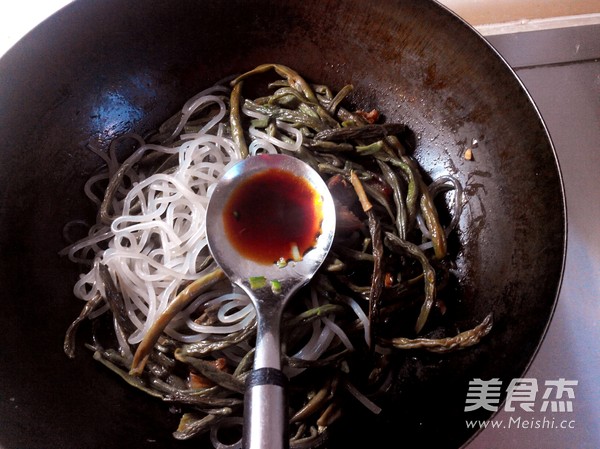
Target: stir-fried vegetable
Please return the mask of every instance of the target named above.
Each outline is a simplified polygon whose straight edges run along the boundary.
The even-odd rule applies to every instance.
[[[337,217],[336,237],[328,258],[310,284],[299,292],[283,316],[284,369],[290,380],[290,447],[305,448],[320,446],[327,438],[327,428],[342,415],[342,401],[354,400],[378,414],[380,408],[369,399],[372,380],[385,370],[388,351],[417,349],[441,352],[469,347],[491,332],[491,315],[476,326],[441,338],[427,338],[445,314],[439,295],[444,293],[453,256],[448,253],[447,237],[456,228],[462,209],[462,188],[457,180],[447,175],[427,186],[423,172],[404,146],[405,124],[378,122],[379,112],[352,111],[342,104],[354,88],[345,85],[336,95],[326,86],[310,84],[291,68],[267,63],[235,78],[230,84],[220,83],[190,99],[181,110],[147,138],[129,135],[114,140],[108,153],[92,148],[107,165],[86,184],[86,193],[98,206],[97,223],[90,228],[89,236],[63,251],[73,260],[89,267],[75,287],[75,295],[87,302],[67,332],[64,349],[71,358],[75,353],[75,332],[86,319],[95,323],[90,348],[98,360],[131,385],[166,402],[178,404],[185,412],[173,436],[182,440],[206,433],[218,448],[220,429],[234,432],[242,423],[244,381],[252,366],[256,322],[253,307],[245,294],[232,287],[210,256],[206,243],[204,216],[212,188],[227,168],[240,159],[264,152],[288,153],[307,162],[323,176],[334,198]],[[447,190],[455,193],[444,213],[452,218],[443,225],[434,198]],[[246,88],[275,74],[280,78],[268,84],[269,95],[256,97]],[[352,368],[357,360],[374,360],[370,375]],[[115,154],[129,145],[130,156],[120,163]]]

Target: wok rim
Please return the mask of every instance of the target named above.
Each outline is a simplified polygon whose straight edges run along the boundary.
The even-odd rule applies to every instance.
[[[564,281],[568,242],[568,207],[566,197],[563,173],[553,140],[541,113],[533,98],[515,71],[501,54],[472,26],[447,7],[436,0],[431,1],[457,19],[483,42],[512,75],[526,95],[528,104],[533,108],[538,121],[542,127],[554,162],[562,204],[561,211],[562,215],[562,229],[560,267],[556,267],[560,273],[552,301],[552,306],[548,311],[548,316],[541,334],[537,336],[538,341],[522,372],[525,373],[529,370],[545,340],[554,317]],[[82,1],[75,1],[66,5],[34,28],[15,44],[7,52],[0,60],[0,70],[2,70],[3,62],[12,58],[12,54],[18,52],[24,40],[30,39],[40,28],[47,26],[48,21],[60,16],[80,3],[86,3]],[[463,448],[468,447],[484,429],[478,429],[459,447]],[[501,406],[491,415],[494,416],[501,410]]]

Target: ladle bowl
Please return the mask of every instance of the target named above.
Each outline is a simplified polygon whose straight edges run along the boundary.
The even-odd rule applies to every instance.
[[[246,159],[237,164],[226,173],[217,185],[211,196],[207,212],[207,236],[210,250],[215,260],[234,284],[243,289],[251,299],[257,314],[257,332],[253,372],[247,377],[244,411],[243,447],[255,449],[280,449],[288,446],[285,389],[286,380],[281,368],[280,327],[282,313],[287,303],[297,290],[309,281],[321,265],[328,253],[335,233],[335,210],[332,197],[324,181],[308,164],[291,156],[265,154]],[[237,210],[230,211],[228,206],[239,190],[248,190],[256,178],[271,173],[285,173],[308,188],[306,194],[315,198],[309,206],[316,209],[319,230],[311,247],[288,260],[285,256],[268,263],[257,262],[255,254],[245,254],[235,243],[235,237],[228,233],[228,214],[235,214],[234,220],[242,221],[248,217],[240,217]],[[263,208],[259,204],[277,200],[267,197],[256,197],[251,200],[253,207],[248,209],[251,215],[263,214],[262,220],[288,222],[290,214],[294,215],[293,220],[301,220],[295,203],[302,198],[291,198],[287,204],[280,202],[273,207]],[[274,236],[262,231],[257,235],[250,235],[248,228],[242,227],[239,232],[248,238],[259,239],[262,247],[267,246]],[[289,245],[297,245],[292,240]]]

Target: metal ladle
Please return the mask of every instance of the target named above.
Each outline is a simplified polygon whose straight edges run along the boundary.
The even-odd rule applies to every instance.
[[[244,411],[243,448],[248,449],[286,449],[290,443],[287,433],[288,425],[285,386],[287,380],[281,368],[280,326],[282,313],[288,301],[298,289],[310,280],[322,263],[329,251],[334,237],[336,217],[332,197],[324,181],[309,165],[291,156],[266,154],[247,158],[230,169],[219,182],[211,196],[207,212],[207,237],[210,250],[215,260],[232,282],[242,288],[252,300],[257,316],[257,331],[253,370],[247,378]],[[299,258],[285,263],[260,263],[240,253],[226,232],[226,221],[225,212],[227,203],[233,193],[254,176],[269,170],[281,170],[304,180],[320,200],[316,206],[321,208],[319,212],[322,218],[319,231],[313,246]],[[271,198],[256,198],[257,205]],[[281,204],[282,212],[286,212],[287,204]],[[268,243],[269,235],[261,236]],[[255,213],[261,213],[258,206]]]

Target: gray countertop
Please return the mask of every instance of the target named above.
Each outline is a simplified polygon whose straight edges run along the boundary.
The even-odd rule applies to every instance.
[[[489,41],[515,70],[539,109],[555,146],[563,177],[567,204],[568,238],[564,279],[553,319],[537,355],[523,378],[536,379],[539,388],[532,413],[517,408],[513,411],[500,410],[480,433],[465,446],[469,449],[597,449],[600,445],[600,150],[600,25],[594,25],[488,37]],[[571,401],[572,412],[553,411],[549,408],[542,412],[546,382],[559,380],[578,381],[572,389],[573,398],[562,397]]]

